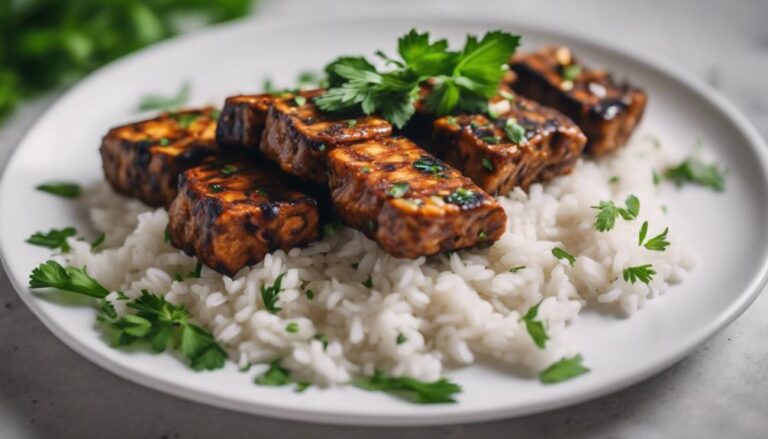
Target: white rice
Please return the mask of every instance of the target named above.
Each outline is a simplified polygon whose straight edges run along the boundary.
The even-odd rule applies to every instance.
[[[358,232],[347,228],[306,248],[275,252],[260,263],[229,278],[204,267],[201,277],[175,281],[174,275],[192,272],[197,262],[163,241],[168,216],[163,209],[152,210],[113,193],[104,183],[86,196],[94,228],[107,232],[106,249],[94,254],[87,243],[70,239],[73,250],[63,258],[71,266],[87,266],[89,273],[109,288],[135,298],[146,288],[173,303],[186,305],[198,323],[209,328],[241,366],[281,359],[298,381],[308,381],[324,386],[345,383],[356,374],[370,374],[376,369],[424,380],[436,380],[448,368],[468,365],[489,356],[537,372],[566,355],[576,354],[580,348],[569,339],[568,330],[584,306],[612,307],[630,316],[643,307],[646,300],[667,291],[670,284],[680,282],[694,264],[680,232],[665,214],[659,188],[652,183],[652,171],[669,164],[669,158],[652,142],[642,141],[603,161],[581,161],[573,174],[544,185],[533,185],[527,194],[519,190],[499,199],[509,217],[508,231],[491,247],[414,260],[393,259]],[[602,200],[613,200],[621,206],[630,193],[641,199],[640,217],[632,221],[617,220],[614,230],[603,233],[594,230],[595,210],[590,207]],[[538,318],[545,322],[550,337],[544,350],[536,347],[520,319],[522,314],[541,301]],[[670,245],[665,252],[649,251],[637,245],[639,227],[647,219],[650,238],[670,225]],[[277,305],[283,309],[276,315],[265,310],[260,293],[261,285],[271,285],[281,273],[286,273]],[[624,267],[651,263],[657,274],[649,285],[627,283],[621,278]],[[575,267],[555,258],[550,251],[558,245],[576,257]],[[290,334],[285,327],[295,321],[299,331]],[[374,284],[370,290],[362,284],[370,276]],[[125,312],[121,301],[113,301],[119,312]],[[316,336],[327,336],[327,348]],[[315,293],[311,301],[305,293],[310,289]],[[513,274],[509,268],[525,265]]]

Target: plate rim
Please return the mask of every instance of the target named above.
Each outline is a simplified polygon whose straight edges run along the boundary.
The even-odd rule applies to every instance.
[[[378,415],[346,413],[342,414],[328,410],[291,409],[259,403],[244,404],[239,401],[211,394],[135,371],[82,344],[48,316],[37,303],[37,299],[11,272],[8,265],[9,243],[0,242],[0,259],[10,283],[23,302],[54,336],[85,359],[118,376],[147,388],[207,405],[239,412],[282,419],[340,425],[401,426],[445,425],[512,418],[556,409],[587,401],[621,390],[657,374],[685,357],[735,320],[754,302],[768,282],[768,249],[763,249],[759,268],[739,295],[715,319],[699,329],[685,347],[674,354],[631,375],[623,375],[589,390],[570,394],[556,401],[544,401],[521,408],[504,407],[494,410],[481,409],[467,410],[457,413],[416,413],[409,415]],[[701,97],[742,134],[753,153],[757,156],[763,176],[768,177],[768,148],[764,139],[739,109],[719,92],[665,58],[636,48],[599,40],[595,37],[561,29],[545,21],[523,21],[512,18],[500,18],[484,12],[462,17],[444,11],[426,13],[422,11],[410,14],[412,22],[455,22],[480,25],[490,28],[513,28],[523,36],[527,30],[549,33],[642,65],[655,73],[666,76]],[[0,186],[0,206],[4,204],[3,194],[6,186],[10,186],[7,170],[13,167],[32,132],[65,105],[74,93],[86,83],[136,60],[179,43],[187,44],[215,33],[236,32],[239,27],[255,26],[265,30],[317,25],[343,24],[353,20],[369,20],[379,22],[404,22],[408,19],[392,12],[384,14],[380,13],[350,14],[328,17],[276,18],[250,17],[210,26],[166,40],[102,66],[79,81],[64,93],[29,127],[4,166]]]

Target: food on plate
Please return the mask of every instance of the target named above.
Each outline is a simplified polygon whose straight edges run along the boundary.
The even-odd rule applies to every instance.
[[[297,389],[351,384],[367,390],[388,391],[420,403],[452,403],[462,387],[442,377],[447,370],[490,359],[537,374],[543,384],[562,382],[590,371],[567,333],[583,308],[598,306],[632,315],[649,300],[681,281],[694,264],[680,229],[669,223],[661,186],[661,175],[679,184],[694,183],[723,190],[723,170],[693,157],[675,163],[660,143],[636,141],[621,149],[642,115],[646,95],[632,87],[616,84],[607,73],[584,69],[563,49],[547,49],[511,59],[513,72],[503,69],[516,48],[519,37],[499,31],[469,37],[459,52],[415,29],[398,40],[396,59],[380,51],[382,69],[362,57],[343,56],[328,64],[322,89],[229,97],[217,122],[214,108],[166,114],[110,130],[102,146],[105,176],[115,190],[160,208],[154,209],[118,196],[105,185],[89,189],[61,182],[39,186],[43,191],[83,200],[96,230],[103,233],[92,243],[77,239],[77,229],[60,227],[33,234],[27,242],[61,252],[34,270],[29,285],[71,291],[98,299],[100,321],[117,330],[119,345],[147,342],[156,350],[173,349],[195,370],[219,369],[230,358],[246,371],[254,364],[254,384],[276,386],[295,384]],[[414,142],[417,132],[429,132],[423,148]],[[320,223],[331,204],[337,220]],[[606,155],[599,160],[579,156],[585,147],[594,155]]]
[[[320,90],[306,90],[294,94],[289,92],[277,93],[266,93],[251,95],[237,95],[228,97],[225,101],[218,123],[216,131],[216,141],[223,148],[229,148],[258,151],[266,121],[268,111],[274,100],[280,97],[285,98],[291,98],[295,96],[301,96],[307,100],[317,96]]]
[[[533,182],[548,181],[557,176],[570,173],[585,145],[586,137],[572,121],[557,111],[506,91],[489,101],[489,117],[481,114],[448,116],[435,120],[432,149],[438,156],[470,178],[485,191],[491,194],[506,194],[516,186],[526,190]]]
[[[510,68],[517,76],[510,84],[517,92],[544,105],[557,109],[575,121],[588,137],[586,152],[593,155],[601,155],[612,152],[625,144],[642,118],[647,99],[646,93],[626,82],[619,82],[607,71],[587,67],[574,57],[569,47],[544,47],[534,52],[515,54],[510,61]]]
[[[175,246],[196,257],[207,266],[224,274],[233,275],[243,267],[260,262],[267,253],[279,249],[287,250],[304,245],[320,238],[319,213],[317,201],[299,189],[296,181],[277,170],[270,164],[238,160],[221,159],[189,169],[181,175],[179,183],[179,194],[168,209],[170,242]]]
[[[151,206],[166,206],[176,197],[178,175],[185,170],[200,163],[218,150],[215,141],[216,120],[218,116],[218,110],[208,107],[203,109],[164,113],[154,118],[112,128],[103,138],[100,150],[105,178],[117,192],[134,197]]]
[[[498,202],[457,171],[429,154],[406,138],[385,138],[336,148],[329,153],[329,184],[335,209],[345,223],[361,231],[376,242],[387,252],[396,257],[411,258],[470,247],[480,243],[490,243],[498,239],[505,230],[506,216]]]
[[[327,182],[327,164],[326,157],[336,146],[391,136],[393,126],[382,118],[375,116],[368,116],[344,118],[338,116],[325,114],[319,111],[313,100],[300,96],[275,99],[269,110],[261,144],[261,150],[264,156],[276,162],[286,172],[304,179],[320,183]]]

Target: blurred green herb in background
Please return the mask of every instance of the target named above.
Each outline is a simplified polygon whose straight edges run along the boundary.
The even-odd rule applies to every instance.
[[[11,114],[19,101],[57,86],[70,84],[87,73],[110,61],[150,44],[206,24],[230,20],[247,14],[254,4],[252,0],[10,0],[0,0],[0,123]]]

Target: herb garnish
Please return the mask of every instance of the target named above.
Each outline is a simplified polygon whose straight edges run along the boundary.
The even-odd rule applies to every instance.
[[[362,284],[367,288],[369,288],[369,289],[373,287],[373,284],[372,277],[369,275],[366,279]]]
[[[82,191],[80,186],[76,183],[58,182],[53,182],[49,183],[45,183],[37,186],[36,189],[43,192],[67,198],[76,198],[80,196]]]
[[[493,171],[495,169],[491,160],[487,158],[483,158],[482,161],[482,167],[489,171]]]
[[[496,136],[485,136],[487,137],[482,137],[482,141],[488,144],[497,144],[501,141],[500,137]]]
[[[461,387],[457,384],[451,382],[446,379],[441,379],[437,381],[429,383],[406,377],[389,377],[385,375],[380,371],[376,371],[372,377],[361,378],[353,380],[352,384],[360,388],[371,391],[378,391],[391,392],[417,403],[423,404],[442,403],[451,403],[455,402],[454,395],[461,392]]]
[[[307,101],[306,97],[299,95],[294,97],[294,102],[295,102],[297,106],[303,106],[306,102]]]
[[[516,266],[509,269],[509,272],[512,273],[516,273],[521,270],[525,269],[527,267],[524,265],[519,265],[521,266]]]
[[[403,343],[407,342],[407,337],[402,333],[398,333],[398,335],[396,339],[396,344],[399,345],[403,344]]]
[[[282,280],[286,273],[282,273],[277,277],[272,286],[267,287],[266,285],[262,285],[261,290],[261,295],[266,309],[270,312],[274,314],[282,310],[280,307],[276,306],[277,301],[282,288],[281,285]]]
[[[352,128],[356,126],[357,124],[357,120],[353,119],[349,119],[348,121],[347,119],[347,124],[348,128]]]
[[[603,232],[613,229],[616,219],[619,215],[624,219],[628,221],[632,220],[639,215],[640,205],[639,199],[633,195],[629,195],[625,201],[626,208],[618,208],[613,201],[600,201],[598,206],[590,206],[594,209],[598,210],[595,223],[596,230]]]
[[[671,243],[666,240],[669,229],[666,227],[662,233],[650,239],[645,243],[644,247],[649,250],[654,251],[665,251],[670,244]],[[642,246],[642,239],[641,241],[640,241]],[[644,236],[641,237],[644,238]]]
[[[106,234],[103,232],[92,242],[91,243],[91,251],[93,251],[101,245],[103,244],[106,238]]]
[[[221,185],[217,183],[211,183],[213,184],[209,184],[209,189],[214,193],[219,193],[224,191],[224,187]]]
[[[272,361],[268,370],[263,374],[254,379],[255,384],[267,386],[283,386],[291,383],[290,372],[288,369],[282,367],[279,360]]]
[[[404,196],[408,191],[410,187],[408,183],[402,182],[398,182],[400,183],[395,183],[391,185],[389,189],[385,192],[393,198],[400,198]]]
[[[656,273],[653,269],[651,264],[646,264],[644,265],[629,267],[623,270],[623,279],[627,282],[629,282],[633,284],[639,281],[643,283],[648,284]]]
[[[291,322],[286,325],[285,330],[287,332],[293,334],[297,333],[299,329],[298,325],[299,324],[295,322]]]
[[[583,359],[581,355],[577,355],[570,358],[565,357],[550,366],[540,373],[539,377],[541,382],[546,384],[550,384],[562,382],[589,372],[589,369],[583,366],[582,363]]]
[[[562,79],[569,81],[574,81],[581,74],[582,70],[581,66],[576,64],[572,64],[567,66],[562,67]]]
[[[236,173],[238,169],[234,166],[229,164],[224,166],[223,166],[220,171],[222,175],[226,176],[230,176]]]
[[[445,171],[446,167],[442,162],[435,158],[431,156],[423,155],[413,163],[413,167],[418,170],[424,173],[432,175],[441,175]]]
[[[545,348],[546,341],[550,340],[543,322],[539,320],[535,320],[537,316],[539,307],[541,303],[540,301],[539,303],[530,308],[527,312],[521,319],[525,324],[527,331],[533,340],[535,345],[541,349]]]
[[[173,111],[186,104],[189,98],[191,88],[189,83],[184,83],[179,90],[176,95],[172,96],[148,95],[143,97],[139,105],[139,111],[146,111],[150,110],[161,111]]]
[[[552,253],[557,259],[566,260],[570,266],[574,266],[575,262],[576,262],[576,258],[569,253],[563,249],[559,247],[552,248]]]
[[[72,227],[68,227],[60,230],[52,229],[46,233],[38,231],[25,241],[30,244],[41,246],[51,249],[60,249],[64,254],[70,250],[70,246],[67,242],[67,238],[76,235],[76,229]]]
[[[664,176],[672,181],[679,186],[688,183],[699,185],[711,188],[716,191],[723,191],[725,187],[725,173],[715,164],[706,164],[694,157],[690,157],[675,167],[667,168],[664,173]]]
[[[447,203],[455,204],[461,206],[468,205],[479,197],[479,195],[471,190],[463,188],[459,188],[444,198]]]
[[[316,103],[321,110],[333,112],[346,111],[357,111],[367,115],[377,113],[398,127],[403,127],[414,113],[414,102],[418,98],[419,84],[430,78],[434,78],[435,86],[425,102],[429,110],[439,115],[446,115],[456,108],[467,111],[478,111],[484,108],[488,99],[496,93],[503,74],[502,67],[514,52],[519,43],[519,36],[499,31],[487,32],[480,41],[476,36],[468,36],[462,51],[448,51],[448,42],[444,39],[430,42],[429,33],[419,33],[414,29],[398,40],[398,52],[400,60],[389,58],[382,51],[377,52],[392,68],[387,71],[380,71],[364,57],[341,57],[326,66],[330,87],[326,94],[317,98]]]
[[[510,140],[511,141],[516,144],[523,144],[526,140],[526,129],[521,125],[517,123],[515,119],[511,118],[506,120],[504,128],[505,133]]]
[[[127,301],[126,306],[136,311],[136,314],[127,314],[116,320],[117,315],[111,303],[105,299],[110,293],[96,280],[88,275],[85,268],[63,267],[55,261],[48,261],[35,268],[30,276],[29,288],[53,288],[76,293],[101,300],[100,308],[105,318],[101,318],[111,327],[117,330],[117,344],[128,345],[138,341],[148,342],[153,350],[163,352],[170,344],[178,348],[194,370],[210,370],[222,368],[228,354],[217,344],[211,333],[189,322],[190,314],[183,306],[171,304],[162,297],[143,290],[139,298]]]

